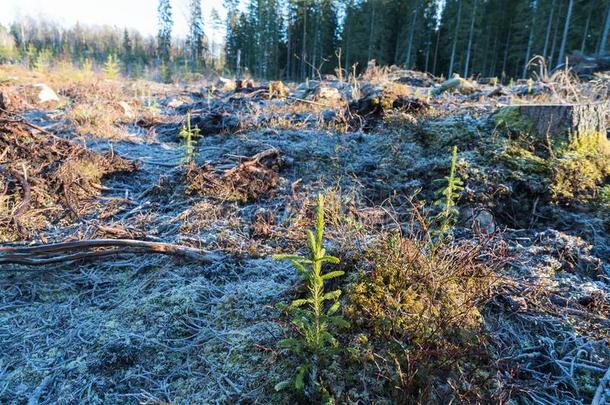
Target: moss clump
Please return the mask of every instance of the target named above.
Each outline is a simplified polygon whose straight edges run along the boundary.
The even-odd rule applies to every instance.
[[[526,145],[519,141],[513,140],[505,140],[502,146],[502,152],[492,159],[503,164],[510,170],[510,178],[528,183],[528,189],[541,192],[547,196],[550,201],[567,204],[575,202],[587,202],[597,195],[606,178],[610,175],[610,143],[604,134],[595,133],[577,135],[570,144],[561,147],[555,148],[545,157],[538,156]],[[537,190],[536,185],[544,185],[543,189]]]
[[[603,133],[580,134],[568,147],[565,151],[552,161],[552,182],[551,189],[553,198],[558,201],[569,199],[577,199],[588,200],[596,194],[606,177],[610,176],[610,142]]]
[[[382,89],[380,98],[378,101],[383,109],[384,110],[388,110],[392,109],[395,101],[400,97],[404,97],[411,96],[411,91],[409,87],[399,83],[391,82],[385,84]]]
[[[478,307],[486,298],[490,282],[488,267],[478,263],[471,253],[479,248],[443,248],[437,253],[431,254],[424,243],[396,235],[386,237],[365,255],[364,261],[368,263],[368,270],[362,271],[347,291],[346,317],[353,323],[355,336],[350,345],[352,359],[361,363],[360,369],[366,369],[366,365],[373,360],[388,384],[382,390],[394,393],[394,401],[401,403],[412,401],[443,402],[454,395],[445,384],[456,368],[464,367],[468,363],[473,373],[486,369],[487,355],[483,349],[485,342],[482,320]],[[439,391],[445,390],[444,398],[438,398]]]
[[[530,136],[534,127],[533,123],[526,117],[521,114],[518,106],[507,106],[498,109],[498,111],[493,115],[493,119],[497,127],[506,130],[511,135],[521,138],[526,138]]]
[[[508,141],[507,143],[505,152],[500,156],[500,160],[507,165],[513,170],[517,170],[526,173],[533,173],[546,175],[550,174],[551,165],[549,161],[536,155],[530,151],[519,146],[516,142]]]

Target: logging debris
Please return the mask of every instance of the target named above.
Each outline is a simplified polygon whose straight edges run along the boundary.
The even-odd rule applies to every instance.
[[[207,163],[200,167],[193,163],[189,164],[186,169],[187,194],[192,194],[213,196],[222,200],[246,202],[256,200],[266,195],[280,183],[278,172],[284,164],[278,149],[269,149],[255,155],[241,159],[236,166],[224,170]]]
[[[19,238],[25,238],[59,220],[78,217],[91,210],[95,204],[93,197],[99,194],[102,178],[110,174],[137,170],[137,164],[112,154],[101,154],[88,150],[83,146],[48,133],[43,129],[7,114],[0,113],[0,189],[0,241],[13,241]]]

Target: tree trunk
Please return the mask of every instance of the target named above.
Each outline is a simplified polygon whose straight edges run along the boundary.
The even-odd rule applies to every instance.
[[[352,22],[350,17],[351,11],[351,5],[352,7],[351,0],[347,6],[348,8],[346,14],[345,20],[345,24],[347,32],[345,38],[344,46],[345,48],[345,57],[344,68],[346,77],[349,77],[349,72],[350,64],[349,66],[350,50],[350,43],[349,45],[350,38],[351,24]]]
[[[547,57],[547,54],[550,37],[551,32],[553,23],[553,19],[555,10],[556,0],[553,0],[553,2],[551,6],[551,11],[549,16],[545,38],[545,41],[543,51],[543,56],[546,61]]]
[[[529,35],[527,48],[525,57],[523,70],[522,74],[522,78],[526,78],[528,69],[528,64],[530,59],[532,46],[533,42],[534,28],[536,20],[536,12],[537,10],[536,3],[533,3],[532,8],[532,17],[530,31]]]
[[[458,10],[456,20],[456,26],[455,26],[453,42],[451,55],[449,69],[448,74],[448,78],[452,77],[453,72],[455,57],[457,45],[457,42],[461,20],[462,0],[458,0]]]
[[[497,33],[494,37],[493,54],[492,64],[491,65],[489,75],[490,77],[497,76],[497,72],[498,46],[498,38]]]
[[[569,0],[568,7],[565,24],[564,23],[564,28],[561,45],[560,47],[558,60],[557,63],[557,67],[563,63],[569,30],[572,14],[574,0]]]
[[[598,52],[599,54],[603,54],[606,52],[606,48],[608,37],[610,33],[610,6],[609,4],[605,22],[605,24],[601,39],[601,40]]]
[[[291,50],[292,48],[291,35],[291,31],[290,26],[288,26],[287,33],[287,51],[286,68],[287,75],[286,73],[286,78],[291,79],[293,78],[291,68],[291,64],[292,54]]]
[[[428,32],[426,44],[425,63],[424,72],[428,72],[429,65],[429,61],[431,48],[431,36]]]
[[[369,30],[368,52],[367,57],[367,63],[371,60],[372,56],[372,47],[374,30],[375,10],[375,2],[374,0],[371,4],[372,9],[371,14]]]
[[[406,59],[405,66],[408,69],[410,69],[412,48],[413,39],[414,35],[415,27],[417,20],[417,15],[419,11],[420,2],[418,2],[414,10],[413,11],[413,18],[412,18],[410,30],[409,35]]]
[[[559,31],[560,22],[561,16],[559,12],[556,17],[556,21],[555,26],[553,33],[553,37],[550,50],[550,54],[548,58],[548,66],[551,67],[554,59],[556,47],[557,39]]]
[[[584,54],[585,50],[590,23],[593,11],[593,8],[591,8],[588,14],[587,18],[583,35],[583,38],[581,42],[580,52]]]
[[[508,60],[510,45],[511,45],[512,27],[512,21],[508,32],[504,50],[503,62],[501,75],[502,77],[502,81],[504,81],[506,77],[506,72]]]
[[[303,8],[303,24],[302,41],[301,66],[301,80],[304,80],[306,75],[306,60],[307,52],[306,47],[307,31],[307,5],[308,4],[304,3]]]
[[[465,66],[464,71],[464,77],[468,77],[469,72],[469,68],[471,53],[473,39],[474,29],[474,25],[476,16],[477,0],[474,0],[469,33],[468,46],[467,50]]]
[[[432,74],[435,75],[436,75],[436,71],[438,56],[438,52],[440,37],[440,28],[437,28],[437,33],[436,37],[434,54],[433,63]]]

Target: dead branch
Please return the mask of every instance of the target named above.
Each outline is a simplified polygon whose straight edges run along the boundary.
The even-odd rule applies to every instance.
[[[22,116],[15,113],[13,113],[2,108],[0,108],[0,111],[5,112],[3,113],[9,114],[15,117],[17,119],[13,120],[5,121],[8,122],[21,123],[31,128],[46,134],[55,136],[54,135],[45,129],[29,122],[23,117]]]
[[[120,254],[159,254],[181,256],[197,261],[210,262],[218,259],[217,255],[198,249],[169,243],[155,242],[127,239],[94,239],[30,246],[8,246],[0,247],[0,264],[20,264],[36,266],[89,258],[95,258]]]
[[[607,402],[605,401],[609,398],[604,398],[606,390],[610,385],[610,369],[609,367],[605,374],[600,381],[595,393],[593,400],[591,404],[594,405],[600,405]]]
[[[267,158],[271,158],[275,159],[279,158],[280,154],[279,150],[273,148],[263,151],[244,160],[238,165],[230,169],[225,171],[222,176],[226,178],[232,175],[237,171],[246,169],[254,167],[260,163],[263,159]]]

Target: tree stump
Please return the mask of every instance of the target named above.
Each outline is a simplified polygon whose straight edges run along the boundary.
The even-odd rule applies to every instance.
[[[609,106],[605,103],[591,103],[589,104],[541,104],[521,105],[500,107],[494,114],[494,118],[498,126],[507,128],[510,132],[526,136],[536,143],[550,144],[556,146],[572,144],[581,137],[601,134],[605,138],[607,134],[606,114]]]

